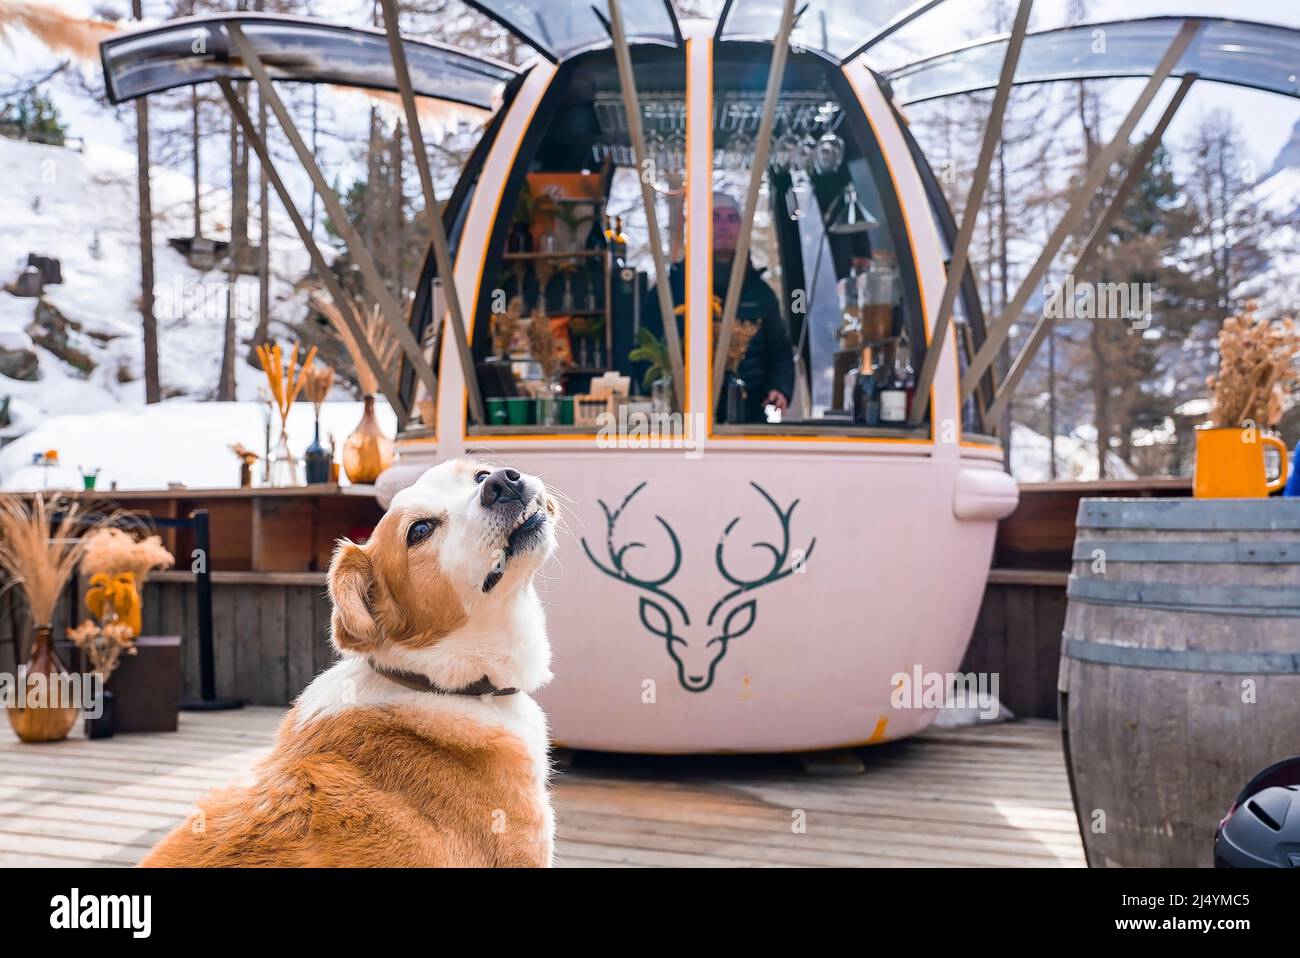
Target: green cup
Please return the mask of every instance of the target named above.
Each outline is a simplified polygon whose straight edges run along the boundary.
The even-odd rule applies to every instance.
[[[488,422],[493,425],[503,425],[509,422],[509,413],[506,399],[501,397],[485,398]]]
[[[573,397],[562,397],[558,399],[558,422],[562,425],[573,425],[574,421],[574,401]]]
[[[533,421],[534,400],[530,397],[512,397],[505,400],[508,411],[508,421],[510,425],[530,425]]]

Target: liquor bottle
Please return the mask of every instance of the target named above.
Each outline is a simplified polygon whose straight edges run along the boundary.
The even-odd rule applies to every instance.
[[[896,370],[905,387],[906,397],[906,407],[909,412],[913,404],[916,386],[916,374],[911,362],[910,340],[905,330],[900,333],[895,364]]]
[[[881,400],[878,381],[879,369],[873,358],[873,351],[869,346],[862,349],[861,365],[858,370],[854,371],[852,387],[852,408],[854,421],[860,425],[875,426],[881,424]]]
[[[911,366],[905,339],[900,339],[895,352],[895,356],[882,385],[880,395],[882,424],[900,425],[906,422],[910,407],[911,395],[915,387],[915,377]]]

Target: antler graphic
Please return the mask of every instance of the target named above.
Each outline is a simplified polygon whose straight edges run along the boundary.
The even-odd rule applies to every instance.
[[[786,510],[782,510],[772,497],[754,481],[751,484],[775,511],[781,523],[782,537],[780,547],[768,542],[755,542],[752,547],[769,550],[773,557],[772,569],[759,578],[747,579],[735,576],[728,572],[724,560],[724,548],[728,535],[740,520],[739,516],[732,519],[724,529],[715,551],[716,564],[721,575],[735,587],[715,603],[708,616],[707,624],[711,625],[719,609],[732,598],[765,585],[778,581],[794,572],[794,567],[782,569],[790,552],[790,526],[792,513],[801,500],[795,499]],[[808,559],[817,541],[814,537],[803,553],[803,559]]]
[[[616,510],[611,511],[604,500],[597,500],[605,515],[607,524],[606,545],[610,560],[610,566],[604,565],[595,557],[584,538],[580,542],[588,557],[602,572],[618,580],[646,590],[667,600],[677,609],[686,625],[690,624],[689,616],[683,604],[662,588],[680,570],[682,555],[680,544],[673,530],[663,518],[656,514],[655,518],[668,534],[673,550],[673,560],[668,572],[657,578],[642,578],[634,575],[625,567],[625,554],[632,549],[646,547],[642,542],[631,542],[617,548],[614,543],[615,527],[620,517],[631,501],[647,484],[643,481],[628,494]]]

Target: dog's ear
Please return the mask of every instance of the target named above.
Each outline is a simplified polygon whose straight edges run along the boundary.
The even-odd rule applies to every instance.
[[[371,590],[374,583],[374,569],[370,557],[364,549],[351,541],[343,538],[335,549],[328,576],[329,593],[333,606],[331,633],[334,645],[341,651],[345,650],[361,652],[371,649],[378,641],[378,628],[371,605]]]

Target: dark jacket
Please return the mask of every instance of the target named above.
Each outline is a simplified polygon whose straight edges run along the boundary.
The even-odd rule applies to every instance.
[[[779,390],[788,400],[792,397],[794,374],[792,348],[786,324],[776,295],[751,263],[747,264],[736,316],[737,322],[760,323],[760,329],[751,341],[735,372],[745,382],[747,395],[745,421],[764,422],[763,407],[770,390]],[[651,288],[642,307],[642,326],[662,338],[663,328],[657,291]],[[676,262],[670,268],[669,278],[674,305],[684,302],[684,265]],[[714,295],[725,301],[729,270],[725,264],[716,263],[713,271]],[[683,316],[677,317],[679,335],[683,335]]]

